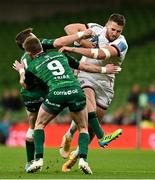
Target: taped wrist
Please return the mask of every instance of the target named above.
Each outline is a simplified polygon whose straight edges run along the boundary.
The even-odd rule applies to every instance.
[[[101,67],[101,73],[106,73],[107,72],[106,67]]]

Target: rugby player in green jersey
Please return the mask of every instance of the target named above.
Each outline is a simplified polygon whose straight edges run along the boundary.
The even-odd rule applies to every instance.
[[[61,53],[56,52],[52,52],[44,53],[41,44],[37,38],[33,37],[30,37],[25,40],[24,45],[25,49],[33,60],[29,65],[25,73],[23,73],[23,69],[24,65],[19,63],[17,60],[15,63],[16,68],[20,73],[22,77],[22,73],[25,74],[25,82],[23,78],[21,78],[20,84],[26,87],[31,88],[32,82],[37,80],[40,81],[40,79],[43,83],[47,84],[49,90],[46,98],[42,104],[40,108],[35,126],[34,136],[36,156],[36,160],[32,163],[28,169],[28,172],[32,172],[43,167],[43,153],[44,133],[44,129],[46,125],[62,111],[65,107],[69,107],[72,117],[78,125],[79,135],[79,148],[80,153],[79,168],[83,170],[83,172],[87,174],[91,174],[92,172],[87,162],[86,161],[88,148],[89,138],[87,127],[88,127],[87,120],[87,115],[85,97],[79,83],[74,76],[72,71],[69,66],[68,59],[71,57],[65,56]],[[78,68],[82,69],[86,71],[98,72],[102,72],[102,67],[83,62],[80,63],[76,61],[73,64],[73,58],[70,64],[73,68]],[[115,73],[117,70],[115,68]]]
[[[31,86],[32,87],[28,90],[24,88],[21,89],[21,95],[25,105],[27,111],[29,123],[29,127],[27,132],[26,135],[26,146],[27,162],[25,168],[26,173],[27,169],[34,159],[34,141],[33,137],[34,131],[34,127],[38,112],[40,106],[43,101],[45,96],[47,92],[47,87],[45,84],[36,82],[35,85]],[[44,52],[48,49],[58,48],[65,45],[70,44],[74,41],[81,38],[85,37],[89,37],[91,35],[91,31],[87,31],[78,33],[78,34],[73,35],[69,36],[65,36],[55,39],[44,39],[40,40],[43,47]],[[24,49],[23,44],[26,38],[30,36],[36,37],[33,33],[33,29],[32,28],[28,28],[24,30],[17,34],[16,38],[16,42],[19,47],[19,48]],[[30,62],[31,62],[31,59],[27,53],[25,52],[21,59],[26,69],[28,67]]]

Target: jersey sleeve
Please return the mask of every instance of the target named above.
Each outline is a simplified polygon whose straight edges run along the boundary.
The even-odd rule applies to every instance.
[[[87,26],[89,28],[94,32],[95,32],[96,35],[99,35],[103,30],[103,26],[100,25],[96,23],[88,23]]]
[[[78,69],[79,65],[79,61],[75,58],[74,57],[67,54],[64,55],[68,58],[68,60],[69,66],[74,69]]]
[[[102,32],[104,28],[102,28],[104,27],[96,23],[88,23],[87,26],[87,28],[89,28],[96,34],[92,37],[87,39],[92,42],[96,45],[95,48],[98,48],[99,46],[99,36]]]
[[[120,57],[124,57],[128,49],[128,45],[124,37],[121,37],[111,43],[109,44],[112,46],[116,48]]]
[[[53,42],[54,44],[55,39],[41,39],[40,41],[42,45],[44,51],[48,50],[49,49],[54,49]]]

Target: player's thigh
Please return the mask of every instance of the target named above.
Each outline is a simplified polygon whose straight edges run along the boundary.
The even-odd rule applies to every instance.
[[[95,93],[93,89],[89,87],[83,89],[85,93],[86,99],[87,108],[88,112],[96,111],[96,104]]]
[[[100,84],[103,84],[101,85],[97,88],[95,92],[96,92],[96,102],[97,106],[98,106],[104,109],[107,109],[111,103],[114,96],[113,82],[110,83],[106,81],[100,81]]]
[[[45,128],[46,125],[58,115],[50,113],[49,113],[45,111],[42,107],[43,106],[41,106],[38,113],[37,119],[35,125],[35,129],[41,129]]]

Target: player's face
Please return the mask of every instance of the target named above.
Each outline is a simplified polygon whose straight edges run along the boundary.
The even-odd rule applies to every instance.
[[[106,37],[109,41],[113,41],[117,39],[119,37],[123,30],[123,26],[118,25],[118,24],[112,21],[109,21],[106,25],[107,28]]]

